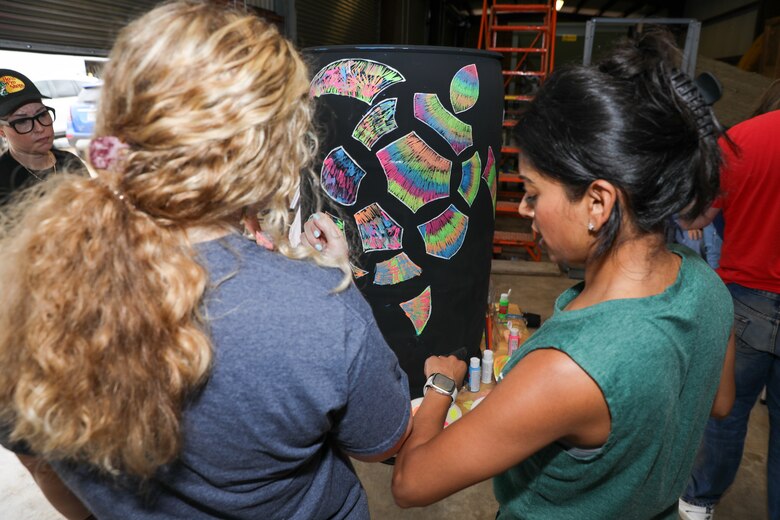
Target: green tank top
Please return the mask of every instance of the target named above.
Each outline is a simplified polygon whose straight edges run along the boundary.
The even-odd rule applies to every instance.
[[[553,443],[494,479],[494,492],[501,507],[499,518],[575,520],[640,519],[677,519],[677,501],[688,479],[718,385],[728,338],[733,322],[733,306],[729,292],[714,271],[688,248],[669,246],[683,259],[676,281],[663,292],[650,297],[607,301],[582,309],[566,311],[565,307],[583,290],[584,282],[566,291],[557,299],[553,315],[510,359],[500,376],[512,369],[522,357],[539,348],[554,348],[567,354],[600,386],[611,413],[611,431],[607,441],[599,450],[581,451]]]

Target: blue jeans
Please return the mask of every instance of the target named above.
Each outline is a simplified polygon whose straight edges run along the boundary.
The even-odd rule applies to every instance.
[[[703,257],[710,266],[715,270],[719,267],[722,245],[722,240],[713,224],[709,224],[702,229],[702,239],[696,240],[690,239],[687,231],[682,229],[675,221],[675,241],[690,248]]]
[[[771,520],[780,520],[780,344],[778,333],[780,326],[780,294],[751,289],[735,284],[728,284],[735,305],[736,360],[735,364],[736,400],[729,416],[723,420],[709,419],[694,465],[691,477],[682,499],[689,503],[701,506],[715,505],[733,482],[742,457],[750,412],[763,388],[767,387],[767,402],[770,418],[770,428],[767,470],[768,509]]]

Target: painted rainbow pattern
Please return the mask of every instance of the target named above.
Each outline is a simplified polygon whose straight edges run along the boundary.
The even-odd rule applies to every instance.
[[[398,128],[395,118],[397,102],[397,98],[391,98],[382,101],[376,105],[370,108],[368,112],[364,115],[353,130],[352,137],[360,142],[369,150],[370,150],[380,138]]]
[[[482,177],[488,185],[492,200],[494,212],[494,217],[495,217],[497,185],[497,180],[495,159],[492,148],[489,145],[488,150],[488,157],[482,175]]]
[[[450,85],[450,98],[453,109],[456,114],[463,112],[471,108],[476,104],[479,94],[479,79],[476,64],[471,64],[461,68],[454,76]]]
[[[348,58],[332,62],[322,68],[313,78],[310,85],[310,95],[315,98],[326,94],[345,96],[357,99],[370,105],[378,94],[392,85],[405,81],[405,77],[397,70],[385,64],[371,60]]]
[[[412,323],[418,336],[424,331],[430,317],[432,305],[431,298],[431,287],[427,286],[417,297],[399,304]]]
[[[473,156],[462,163],[462,175],[459,187],[458,192],[471,207],[479,190],[479,181],[481,173],[481,158],[476,150]]]
[[[321,184],[326,193],[335,201],[347,206],[351,206],[356,202],[359,185],[366,173],[346,151],[343,147],[339,146],[329,152],[323,162],[321,169]]]
[[[358,267],[351,263],[350,262],[351,271],[352,269],[353,277],[356,279],[362,278],[364,276],[368,274],[368,271],[362,269]]]
[[[406,253],[403,252],[385,261],[377,263],[375,272],[374,281],[375,285],[394,285],[418,276],[422,273],[422,269],[412,261]]]
[[[415,132],[411,132],[378,151],[376,155],[388,181],[388,191],[415,213],[423,206],[431,201],[447,197],[449,193],[449,187],[452,163],[440,155],[415,133]]]
[[[403,230],[383,209],[378,203],[372,203],[354,214],[355,219],[361,239],[364,252],[383,250],[395,250],[402,249],[402,244]]]
[[[415,93],[413,102],[414,116],[432,129],[448,142],[457,155],[473,144],[472,127],[459,119],[444,107],[436,94]]]
[[[464,242],[468,228],[469,217],[458,210],[453,204],[436,217],[418,226],[418,230],[422,236],[427,254],[449,260],[459,251]]]

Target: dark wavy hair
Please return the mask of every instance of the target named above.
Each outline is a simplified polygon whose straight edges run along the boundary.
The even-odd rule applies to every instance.
[[[662,233],[669,216],[682,212],[684,217],[693,217],[703,212],[718,194],[721,157],[718,141],[723,129],[689,77],[678,70],[679,52],[668,31],[650,30],[634,39],[621,42],[606,60],[594,67],[576,66],[559,69],[548,79],[522,116],[514,134],[526,159],[542,174],[562,184],[570,200],[580,200],[593,180],[604,179],[613,184],[622,194],[605,224],[598,232],[598,241],[593,254],[597,258],[612,250],[619,236],[624,215],[633,223],[639,234]]]

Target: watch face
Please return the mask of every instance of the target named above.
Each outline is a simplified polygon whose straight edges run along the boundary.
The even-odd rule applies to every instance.
[[[435,386],[443,390],[443,391],[451,393],[454,392],[456,386],[454,381],[448,377],[442,374],[438,373],[434,375],[432,382]]]

